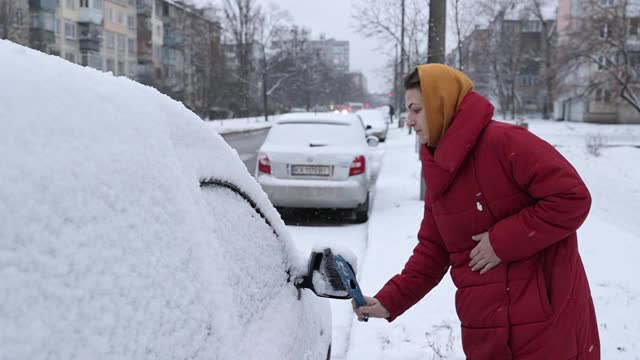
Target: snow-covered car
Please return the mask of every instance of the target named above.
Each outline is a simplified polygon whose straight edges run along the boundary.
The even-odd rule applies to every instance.
[[[368,218],[369,202],[369,190],[371,179],[370,161],[371,157],[370,147],[378,144],[374,137],[367,139],[362,125],[355,117],[331,113],[306,113],[302,114],[283,114],[271,128],[265,141],[259,151],[255,176],[275,207],[292,208],[312,208],[351,209],[355,211],[356,222],[366,222]]]
[[[387,134],[388,130],[388,123],[383,112],[379,109],[365,109],[357,112],[357,113],[362,119],[367,129],[366,131],[367,135],[371,135],[375,136],[382,142],[386,141]]]
[[[0,155],[0,326],[0,359],[328,359],[331,340],[331,316],[328,301],[314,295],[347,299],[346,291],[337,292],[318,271],[318,253],[313,252],[308,260],[300,257],[281,218],[235,152],[196,115],[177,102],[151,88],[4,41],[0,39]]]

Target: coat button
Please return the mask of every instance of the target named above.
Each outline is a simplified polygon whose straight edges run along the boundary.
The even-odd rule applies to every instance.
[[[483,207],[481,203],[479,202],[477,202],[476,205],[478,211],[483,211]]]

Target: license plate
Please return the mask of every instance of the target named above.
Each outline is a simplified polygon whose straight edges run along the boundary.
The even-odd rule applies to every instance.
[[[292,165],[291,170],[291,174],[294,176],[330,176],[330,166],[323,166],[301,165]]]

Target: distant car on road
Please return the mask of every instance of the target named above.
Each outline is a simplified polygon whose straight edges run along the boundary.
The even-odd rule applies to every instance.
[[[318,253],[312,253],[308,261],[300,257],[281,218],[233,150],[194,113],[154,89],[4,41],[0,39],[0,78],[6,86],[0,87],[0,153],[4,154],[0,174],[0,235],[0,359],[329,359],[332,334],[329,302],[314,295],[344,298],[347,292],[336,292],[318,270]],[[295,174],[308,175],[317,169],[302,166]],[[364,160],[355,166],[353,171],[364,170]]]
[[[270,130],[264,143],[259,151],[256,175],[257,180],[276,207],[299,208],[354,209],[357,223],[366,222],[368,218],[369,202],[369,188],[371,184],[371,156],[370,147],[378,145],[375,136],[367,139],[362,124],[351,115],[345,115],[328,113],[283,114]]]
[[[365,109],[357,112],[356,114],[360,116],[364,123],[367,128],[367,135],[371,135],[375,136],[382,142],[386,141],[388,130],[388,123],[383,112],[379,109]]]

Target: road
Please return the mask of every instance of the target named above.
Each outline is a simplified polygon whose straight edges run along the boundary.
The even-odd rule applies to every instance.
[[[353,213],[348,211],[308,210],[298,209],[294,211],[284,210],[281,215],[287,226],[301,256],[307,256],[313,248],[327,246],[337,249],[348,249],[359,259],[363,258],[367,246],[369,234],[369,224],[353,224]],[[332,350],[333,358],[337,360],[345,359],[349,342],[351,329],[354,319],[349,301],[341,301],[335,300],[330,302],[332,310]],[[228,144],[236,150],[252,175],[255,171],[257,152],[259,148],[265,140],[268,129],[257,131],[223,135]],[[372,183],[370,189],[371,202],[370,209],[372,208],[376,197],[376,184],[385,150],[387,144],[381,144],[376,148],[372,150],[370,167],[371,166]]]
[[[258,150],[265,140],[269,129],[267,128],[247,132],[233,133],[222,135],[224,139],[232,148],[236,149],[239,154],[241,159],[245,164],[250,174],[254,174],[257,160],[257,154]]]

